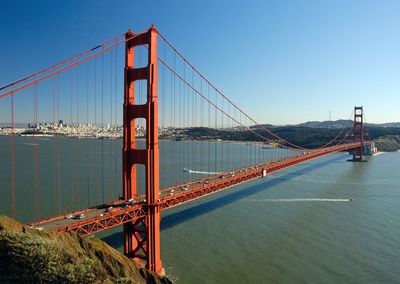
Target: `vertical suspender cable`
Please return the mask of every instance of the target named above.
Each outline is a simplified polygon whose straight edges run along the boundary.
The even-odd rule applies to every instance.
[[[193,89],[192,91],[192,113],[192,127],[195,127],[196,119],[195,99],[195,95]],[[196,158],[196,141],[194,140],[193,139],[191,144],[192,152],[192,159],[191,168],[194,169],[194,162]],[[194,71],[192,68],[192,84],[194,87]]]
[[[181,127],[185,130],[187,127],[187,114],[186,116],[187,109],[186,102],[187,104],[187,99],[186,88],[185,84],[181,81],[182,95],[182,112]],[[188,160],[186,146],[186,140],[184,140],[181,144],[181,149],[182,147],[184,165],[186,166],[187,165],[189,161]],[[186,69],[185,62],[181,62],[183,63],[183,72],[185,80],[186,80]],[[183,170],[180,170],[182,178],[182,182],[184,182],[184,174]]]
[[[60,167],[60,160],[59,139],[60,138],[56,137],[57,161],[57,184],[58,204],[58,214],[62,213],[61,212],[61,183],[60,178],[61,174]],[[59,86],[59,83],[60,85],[59,78],[60,75],[56,77],[56,86],[57,108],[57,121],[59,124],[60,114],[59,116],[60,106]]]
[[[99,161],[98,152],[98,140],[95,140],[94,153],[94,159],[95,163],[94,164],[94,177],[95,183],[94,181],[95,192],[96,196],[95,197],[96,202],[101,202],[101,193],[99,189],[99,179],[97,175],[98,175],[98,159]],[[98,134],[97,113],[97,104],[98,106],[97,99],[97,72],[98,74],[97,65],[97,57],[95,57],[94,60],[94,130],[96,134],[95,133],[96,137]]]
[[[39,186],[39,146],[37,136],[37,130],[39,126],[38,123],[38,89],[37,82],[34,86],[34,119],[35,123],[34,138],[34,176],[35,208],[35,215],[36,219],[39,219],[40,215],[40,207]]]
[[[174,76],[172,72],[170,72],[170,97],[169,101],[170,109],[170,114],[169,123],[170,131],[173,131],[172,125],[173,127],[173,118],[172,120],[173,112],[173,99],[172,101],[174,91],[173,88],[173,80],[174,80],[173,76]],[[174,172],[173,172],[169,174],[170,178],[170,184],[172,187],[173,183],[173,178]],[[175,162],[174,159],[173,155],[170,159],[170,162]],[[170,147],[172,147],[174,146],[170,143],[169,142]],[[173,150],[169,149],[171,153],[173,152],[171,151]],[[173,165],[171,168],[173,169]]]
[[[115,131],[119,130],[118,129],[117,114],[117,88],[118,82],[117,78],[118,62],[118,46],[116,46],[115,49],[115,66],[114,71],[115,75],[114,86],[114,106],[115,110],[114,111],[114,115]],[[118,190],[120,189],[118,185],[117,180],[119,180],[117,177],[117,160],[116,155],[114,159],[114,180],[115,188],[117,196],[118,196],[120,191]],[[117,142],[114,138],[113,143],[114,141],[114,151],[115,155],[117,154]],[[117,44],[117,39],[115,41]]]
[[[214,155],[215,159],[214,168],[214,172],[217,172],[217,160],[218,162],[217,156],[218,152],[217,151],[217,137],[215,137],[214,140]],[[214,107],[215,111],[215,115],[214,119],[215,123],[215,132],[218,133],[218,123],[217,108]],[[217,95],[215,92],[215,104],[217,104]]]
[[[56,147],[57,147],[56,143],[56,139],[54,136],[52,140],[53,150],[53,213],[54,215],[57,211],[57,189],[56,191],[57,185],[57,173],[56,175],[57,167],[57,151]],[[53,115],[52,123],[54,129],[56,126],[56,81],[57,77],[53,77],[52,82],[52,92],[53,108],[53,112],[52,117]]]
[[[163,135],[165,130],[166,124],[166,98],[167,100],[166,91],[166,73],[165,66],[163,65],[161,65],[162,69],[162,95],[158,97],[161,99],[162,105],[162,117],[163,123],[162,121],[163,129]],[[163,58],[165,62],[166,54],[166,45],[164,39],[163,42]],[[159,145],[160,149],[160,153],[163,153],[162,146],[166,144],[165,142]],[[161,162],[166,161],[165,156],[161,156],[160,154]],[[165,186],[165,184],[161,184],[160,187]],[[161,177],[161,183],[163,183],[163,179]]]
[[[78,139],[76,142],[76,146],[75,150],[76,154],[76,162],[77,164],[75,168],[76,168],[77,172],[76,176],[77,180],[77,206],[79,210],[80,208],[80,181],[81,169],[81,165],[80,156],[81,158],[80,151],[80,143]],[[76,128],[80,131],[79,110],[80,90],[80,75],[79,68],[80,66],[78,64],[77,69],[77,86],[76,90],[77,104],[77,108],[76,106],[77,112],[77,117]]]
[[[221,158],[220,171],[222,171],[223,172],[225,167],[224,162],[224,148],[225,150],[224,144],[226,143],[224,138],[222,136],[221,139]],[[224,120],[223,113],[221,113],[221,122],[220,129],[222,132],[220,133],[224,133],[225,126],[224,125]],[[224,106],[224,102],[221,98],[222,109],[225,111]]]
[[[11,188],[12,194],[11,192],[12,206],[12,215],[15,220],[16,218],[16,203],[15,182],[15,151],[14,130],[14,92],[12,92],[11,97],[11,134],[10,138],[11,148]]]
[[[173,93],[173,103],[172,101],[173,107],[173,124],[172,122],[173,131],[176,132],[176,123],[175,119],[176,111],[176,78],[174,74]],[[176,172],[176,141],[173,141],[173,176],[175,177],[177,173]],[[176,55],[174,52],[174,56],[173,69],[176,70]],[[174,186],[177,182],[176,179],[174,179]]]
[[[208,167],[207,171],[209,172],[213,171],[211,169],[211,141],[213,140],[209,139],[208,144]],[[208,127],[210,131],[211,129],[211,103],[209,102],[208,105]],[[207,83],[207,92],[209,101],[210,101],[211,101],[210,88],[210,87]]]
[[[199,101],[199,122],[201,127],[206,127],[206,123],[204,123],[204,104],[200,99]],[[202,144],[204,143],[200,143],[200,152],[201,166],[202,168],[206,168],[204,160],[205,156],[203,153],[205,149],[205,145]],[[202,94],[203,92],[203,83],[201,78],[199,78],[200,82],[200,90]],[[206,141],[207,143],[209,142],[207,141]]]
[[[114,50],[111,50],[110,55],[110,127],[108,130],[108,134],[110,137],[113,127],[113,74],[113,58]],[[115,195],[115,185],[113,182],[114,178],[113,175],[114,171],[112,170],[113,166],[114,155],[113,150],[113,143],[114,139],[110,139],[109,142],[110,155],[109,158],[110,167],[108,171],[107,171],[110,178],[109,177],[110,185],[109,183],[110,190],[110,194],[114,200],[118,199]]]
[[[101,56],[101,126],[102,136],[104,132],[104,52]],[[105,203],[104,181],[104,137],[102,137],[101,142],[101,176],[101,186],[102,198],[102,202]]]
[[[86,187],[87,195],[87,206],[89,209],[90,205],[90,184],[89,186],[90,181],[89,162],[89,139],[85,139],[86,141],[86,181],[87,189]],[[89,63],[87,63],[86,67],[86,126],[88,131],[91,131],[89,127]]]
[[[70,92],[69,97],[70,95],[70,117],[69,126],[67,127],[72,128],[73,126],[73,70],[75,69],[71,69],[70,74],[70,87],[69,85]],[[69,205],[73,206],[75,198],[75,192],[76,188],[74,183],[74,179],[72,178],[73,185],[72,183],[72,185],[70,201],[72,203]],[[71,146],[72,154],[74,145]],[[75,167],[71,170],[74,171],[75,171],[76,168]],[[70,158],[74,156],[70,155],[72,156]]]

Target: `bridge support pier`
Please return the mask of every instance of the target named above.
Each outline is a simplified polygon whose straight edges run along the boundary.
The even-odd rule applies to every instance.
[[[363,106],[359,107],[355,106],[354,109],[354,118],[353,135],[354,133],[353,142],[356,143],[360,143],[361,145],[360,147],[353,149],[353,157],[352,161],[356,162],[360,162],[363,161],[363,153],[364,149],[363,138]]]
[[[123,118],[123,196],[125,200],[137,197],[136,180],[136,165],[141,164],[145,165],[146,205],[147,214],[145,218],[132,222],[124,224],[124,249],[125,255],[138,262],[145,262],[146,268],[160,274],[164,274],[160,257],[160,207],[158,203],[159,195],[159,160],[158,137],[158,111],[157,88],[158,83],[157,74],[157,41],[158,33],[153,25],[147,32],[134,36],[130,31],[126,34],[126,38],[133,38],[126,41],[125,50],[125,70]],[[135,136],[135,120],[139,118],[144,118],[146,122],[146,149],[136,149]],[[148,50],[148,66],[134,68],[134,47],[147,44]],[[143,104],[135,104],[134,85],[137,80],[147,80],[147,101]]]

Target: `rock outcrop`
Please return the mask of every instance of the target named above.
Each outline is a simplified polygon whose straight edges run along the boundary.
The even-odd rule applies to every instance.
[[[138,265],[96,237],[90,238],[83,238],[74,233],[66,233],[46,232],[28,228],[5,216],[0,216],[0,283],[7,283],[152,283],[157,284],[172,283],[167,277],[162,278]]]

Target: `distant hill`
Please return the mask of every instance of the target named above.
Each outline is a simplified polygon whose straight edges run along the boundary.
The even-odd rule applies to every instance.
[[[323,146],[331,141],[340,133],[341,140],[347,132],[349,134],[344,142],[348,142],[352,141],[352,128],[353,122],[350,120],[340,120],[336,121],[312,122],[297,125],[281,126],[276,126],[264,125],[265,128],[272,130],[272,132],[286,140],[298,146],[311,149]],[[261,126],[251,126],[252,132],[243,127],[224,129],[217,129],[201,127],[181,129],[179,134],[172,137],[178,140],[202,140],[215,139],[235,141],[264,141],[268,139],[273,143],[279,143],[278,139],[269,133]],[[400,149],[400,126],[397,122],[398,127],[389,127],[389,124],[367,124],[364,129],[364,138],[367,140],[372,140],[377,142],[378,149],[381,151],[395,151]],[[346,130],[342,133],[343,126],[347,126]],[[290,146],[290,143],[283,143],[284,146]]]
[[[310,121],[303,123],[295,125],[293,126],[302,126],[314,128],[333,128],[333,129],[337,128],[341,128],[350,126],[354,123],[353,122],[352,120],[338,120],[334,121]],[[400,122],[393,122],[391,123],[384,123],[380,124],[374,123],[367,123],[364,125],[371,127],[375,127],[396,128],[400,128]]]
[[[400,128],[400,122],[393,122],[391,123],[375,124],[373,124],[374,126],[387,127]]]
[[[295,125],[293,126],[302,126],[314,128],[340,128],[347,127],[353,125],[353,121],[352,120],[348,120],[340,119],[339,120],[335,120],[317,121],[309,121]]]
[[[310,121],[303,123],[295,125],[295,126],[299,126],[315,128],[333,128],[333,129],[337,128],[341,128],[350,126],[354,123],[353,122],[352,120],[337,120],[335,121]]]

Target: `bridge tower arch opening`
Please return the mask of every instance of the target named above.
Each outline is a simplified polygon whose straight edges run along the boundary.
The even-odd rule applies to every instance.
[[[354,113],[353,138],[353,142],[356,143],[360,143],[361,145],[360,147],[354,148],[353,153],[353,161],[362,161],[363,159],[364,140],[363,139],[364,132],[363,125],[363,107],[361,106],[359,107],[355,106],[354,109]]]
[[[123,120],[123,198],[127,200],[137,197],[136,171],[137,164],[145,165],[145,203],[146,217],[124,224],[124,254],[137,262],[145,262],[146,268],[163,275],[163,271],[160,255],[160,213],[161,209],[158,202],[159,196],[159,159],[158,136],[158,110],[157,87],[158,83],[157,56],[157,41],[158,33],[153,25],[148,31],[135,35],[130,30],[126,33],[125,54],[124,87]],[[139,149],[135,142],[135,119],[146,119],[146,145],[145,149]],[[148,51],[148,62],[146,67],[134,67],[134,47],[147,45]],[[142,104],[135,103],[135,83],[141,80],[147,81],[147,100]]]

